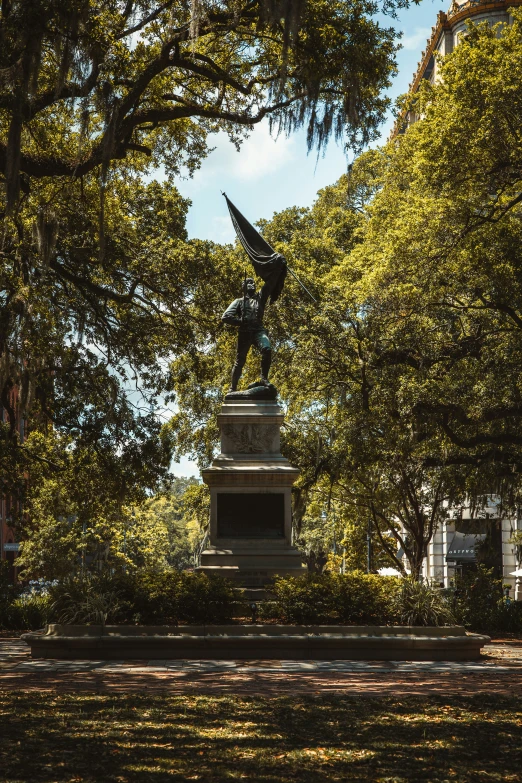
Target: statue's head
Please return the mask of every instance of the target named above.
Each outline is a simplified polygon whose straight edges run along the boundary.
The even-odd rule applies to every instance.
[[[243,294],[252,295],[256,292],[255,282],[253,278],[246,278],[244,281],[242,286]]]

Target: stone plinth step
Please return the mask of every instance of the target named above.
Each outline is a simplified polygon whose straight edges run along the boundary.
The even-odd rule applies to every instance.
[[[210,555],[202,554],[201,559],[201,566],[211,566],[215,565],[226,566],[235,566],[242,570],[246,569],[271,568],[272,570],[280,568],[298,568],[302,569],[302,556],[298,553],[286,555],[282,553],[272,556],[254,552],[248,555]]]

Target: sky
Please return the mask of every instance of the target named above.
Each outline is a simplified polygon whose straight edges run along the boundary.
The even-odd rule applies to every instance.
[[[220,243],[233,242],[235,237],[222,191],[226,193],[251,222],[271,218],[273,214],[291,206],[310,206],[321,188],[334,183],[345,171],[351,159],[341,147],[331,140],[324,155],[317,159],[317,152],[307,153],[305,132],[301,131],[290,136],[270,137],[268,123],[260,123],[251,133],[238,152],[223,132],[215,135],[212,145],[216,148],[204,161],[192,179],[181,179],[176,183],[182,195],[193,201],[188,216],[187,228],[191,238],[210,239]],[[383,24],[402,32],[402,48],[397,55],[398,72],[387,94],[393,100],[407,91],[439,11],[446,11],[451,3],[438,0],[421,0],[420,3],[400,12],[396,20],[385,16]],[[187,459],[173,465],[173,473],[182,476],[198,475],[198,467]],[[391,110],[381,130],[381,141],[386,141],[394,121]]]

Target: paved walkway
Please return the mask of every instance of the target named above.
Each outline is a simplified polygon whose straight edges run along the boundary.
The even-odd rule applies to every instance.
[[[522,695],[522,642],[495,642],[485,647],[481,660],[474,662],[285,661],[152,660],[148,661],[71,661],[31,659],[28,646],[18,638],[0,640],[0,689],[76,691],[136,691],[182,693],[188,692],[274,694],[363,691],[367,694],[421,694],[443,692],[473,693],[482,692]]]

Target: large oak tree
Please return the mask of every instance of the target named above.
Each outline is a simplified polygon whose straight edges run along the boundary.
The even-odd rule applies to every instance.
[[[377,7],[369,2],[274,2],[229,0],[225,2],[51,0],[2,3],[0,25],[0,183],[4,203],[1,272],[0,393],[14,443],[15,413],[11,391],[18,387],[20,408],[40,412],[57,427],[120,455],[141,457],[137,443],[157,441],[157,426],[144,410],[137,415],[123,389],[129,379],[139,379],[143,391],[161,392],[165,375],[161,360],[194,342],[188,304],[195,281],[205,270],[210,247],[186,243],[184,217],[188,206],[177,194],[173,182],[182,169],[192,171],[202,163],[210,134],[224,128],[235,142],[265,117],[285,133],[306,126],[309,145],[323,148],[332,132],[354,146],[373,138],[387,104],[381,93],[394,70],[394,33],[371,19]],[[145,185],[143,177],[163,165],[168,183]]]
[[[198,168],[212,145],[212,134],[223,129],[236,144],[258,123],[268,119],[276,133],[305,128],[309,146],[322,150],[332,134],[355,148],[374,138],[388,102],[381,94],[394,72],[395,34],[374,20],[380,6],[367,0],[156,0],[3,0],[0,12],[0,402],[4,415],[0,452],[3,492],[24,495],[35,526],[41,509],[69,507],[71,514],[117,519],[122,503],[137,501],[169,470],[171,438],[161,438],[161,422],[154,410],[169,387],[168,365],[173,356],[198,355],[219,292],[223,251],[210,243],[188,242],[184,224],[189,205],[176,190],[175,179]],[[16,427],[21,417],[31,435],[25,441]],[[194,309],[204,291],[209,297],[205,307]],[[385,11],[407,3],[385,1]],[[151,181],[160,166],[163,183]]]

